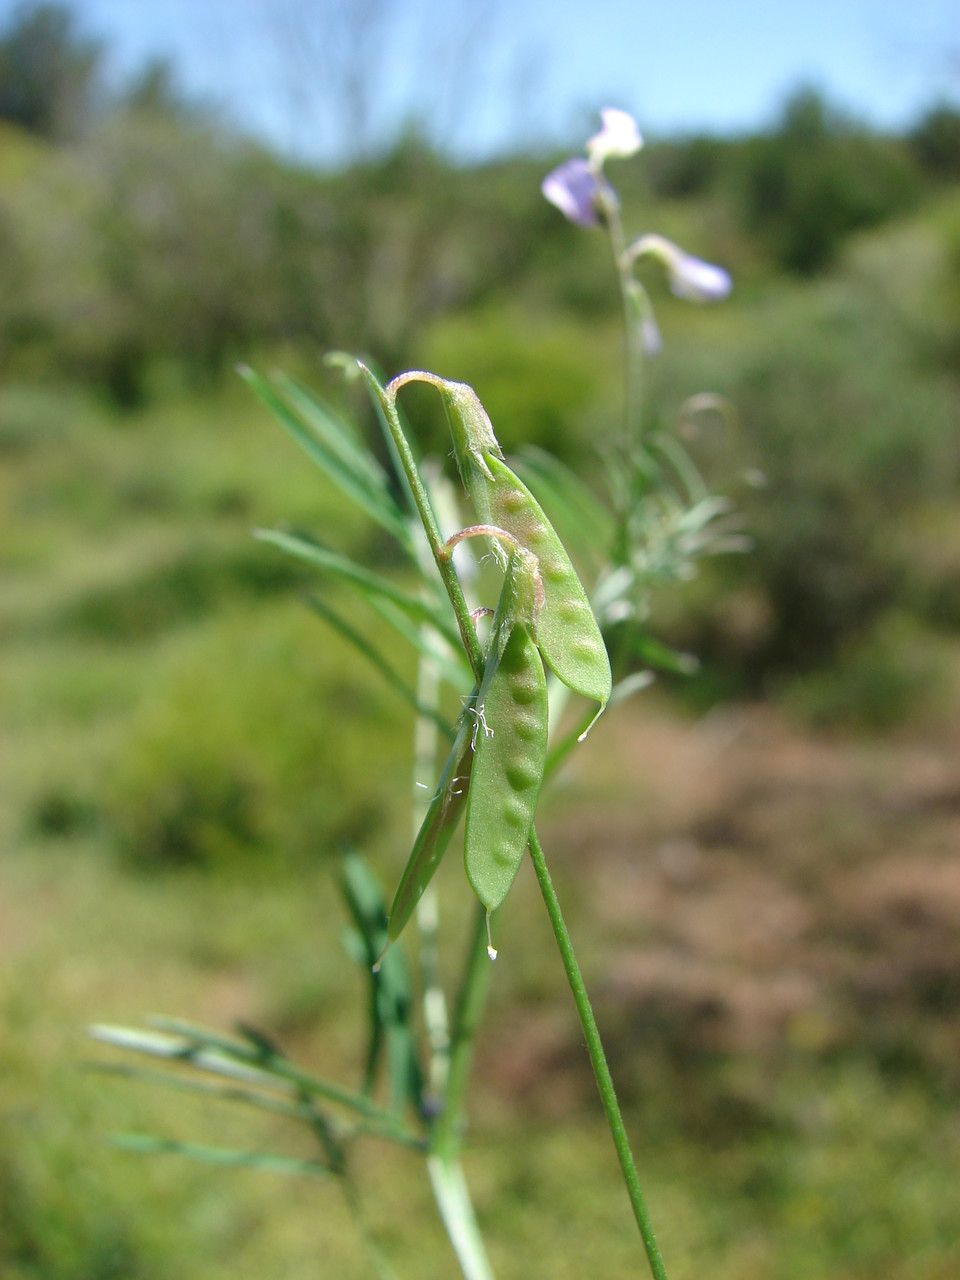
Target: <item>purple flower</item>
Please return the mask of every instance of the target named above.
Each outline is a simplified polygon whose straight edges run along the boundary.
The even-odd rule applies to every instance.
[[[596,205],[596,198],[600,191],[600,183],[587,161],[581,158],[572,158],[554,169],[542,182],[541,189],[545,198],[558,208],[570,221],[585,227],[597,225],[599,221]]]

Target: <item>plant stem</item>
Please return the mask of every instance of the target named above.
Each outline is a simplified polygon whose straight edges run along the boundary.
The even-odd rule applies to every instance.
[[[466,962],[458,993],[454,1015],[447,1083],[443,1110],[433,1126],[430,1142],[431,1153],[444,1159],[455,1157],[459,1150],[463,1106],[465,1101],[475,1033],[481,1019],[489,986],[491,963],[487,953],[487,922],[485,909],[477,902]]]
[[[489,985],[491,967],[487,954],[486,912],[478,902],[464,972],[455,1009],[447,1081],[442,1110],[431,1131],[428,1167],[435,1198],[451,1242],[457,1255],[465,1280],[493,1280],[493,1275],[485,1250],[459,1159],[462,1125],[475,1033],[481,1019]]]
[[[464,1280],[494,1280],[473,1211],[469,1193],[459,1161],[428,1156],[428,1169],[435,1199],[449,1238],[457,1256]]]
[[[666,1272],[643,1195],[611,1074],[589,998],[538,836],[534,829],[529,844],[531,857],[577,1010],[600,1095],[637,1225],[640,1233],[654,1280],[667,1280]]]
[[[639,433],[641,398],[642,351],[634,303],[631,297],[632,271],[624,262],[626,243],[618,199],[605,185],[601,187],[603,218],[609,237],[620,289],[624,318],[624,442],[627,448]]]

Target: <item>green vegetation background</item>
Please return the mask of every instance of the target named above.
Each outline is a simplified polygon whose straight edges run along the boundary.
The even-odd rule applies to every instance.
[[[289,520],[382,563],[379,538],[322,485],[231,371],[235,359],[297,373],[362,413],[319,364],[327,348],[369,351],[388,373],[415,364],[476,385],[508,450],[541,444],[589,475],[618,408],[618,305],[601,238],[567,226],[538,194],[549,156],[462,169],[411,137],[374,162],[329,174],[294,167],[213,125],[174,96],[160,68],[100,112],[65,111],[23,82],[8,32],[0,44],[0,757],[0,1274],[13,1280],[132,1280],[365,1274],[353,1232],[332,1187],[116,1153],[105,1135],[126,1128],[247,1146],[287,1141],[259,1124],[85,1072],[84,1024],[163,1010],[219,1025],[252,1021],[324,1073],[350,1080],[358,1070],[360,981],[343,954],[331,862],[347,842],[365,850],[388,882],[403,860],[410,747],[405,711],[297,601],[312,577],[249,538],[251,526]],[[746,509],[756,550],[654,597],[654,632],[703,657],[700,675],[645,697],[598,731],[547,815],[546,829],[610,1045],[673,1277],[945,1280],[960,1270],[958,1075],[960,960],[956,732],[960,566],[960,115],[933,108],[907,137],[881,136],[844,119],[813,93],[798,93],[764,136],[659,140],[621,174],[628,219],[730,268],[737,284],[729,304],[700,312],[656,295],[666,343],[649,385],[651,411],[668,416],[689,392],[722,391],[738,405],[740,428],[694,444],[706,471]],[[533,885],[522,877],[506,914],[492,1007],[480,1054],[469,1169],[500,1276],[636,1274],[628,1215]],[[372,1212],[403,1275],[447,1277],[454,1267],[410,1158],[369,1148],[360,1158]],[[467,896],[453,858],[445,873],[445,945],[457,955]],[[445,449],[430,403],[411,402],[423,442]],[[98,59],[71,45],[81,106]]]

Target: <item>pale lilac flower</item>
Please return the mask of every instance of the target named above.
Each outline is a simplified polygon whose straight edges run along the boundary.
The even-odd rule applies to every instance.
[[[542,182],[541,189],[545,198],[557,207],[570,221],[584,227],[597,225],[599,220],[595,199],[600,191],[599,180],[586,160],[579,158],[572,158],[554,169]]]
[[[675,259],[672,268],[668,267],[671,290],[677,297],[696,302],[708,303],[725,299],[733,288],[730,274],[722,268],[691,255],[684,253]]]
[[[605,108],[601,110],[602,127],[600,131],[588,140],[586,148],[593,171],[599,171],[607,159],[627,158],[637,153],[643,145],[643,140],[636,122],[630,114],[618,108]]]
[[[721,300],[727,297],[732,287],[731,277],[724,269],[687,253],[672,242],[659,235],[648,234],[638,238],[627,250],[625,255],[627,263],[631,263],[641,256],[655,257],[666,269],[671,290],[677,297],[694,302],[707,303]]]

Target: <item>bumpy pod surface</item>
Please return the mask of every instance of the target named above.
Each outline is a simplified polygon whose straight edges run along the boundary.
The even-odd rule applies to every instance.
[[[544,660],[564,684],[574,691],[603,705],[609,700],[612,684],[610,663],[600,631],[585,591],[559,537],[534,497],[502,460],[488,454],[484,459],[491,478],[482,484],[491,522],[510,533],[537,558],[543,586],[543,602],[537,621],[536,639]]]
[[[545,673],[537,648],[526,626],[518,622],[513,626],[496,670],[481,690],[482,701],[477,708],[483,719],[477,737],[465,821],[465,865],[468,881],[488,911],[496,911],[510,889],[524,855],[535,814],[546,762],[548,717]]]

